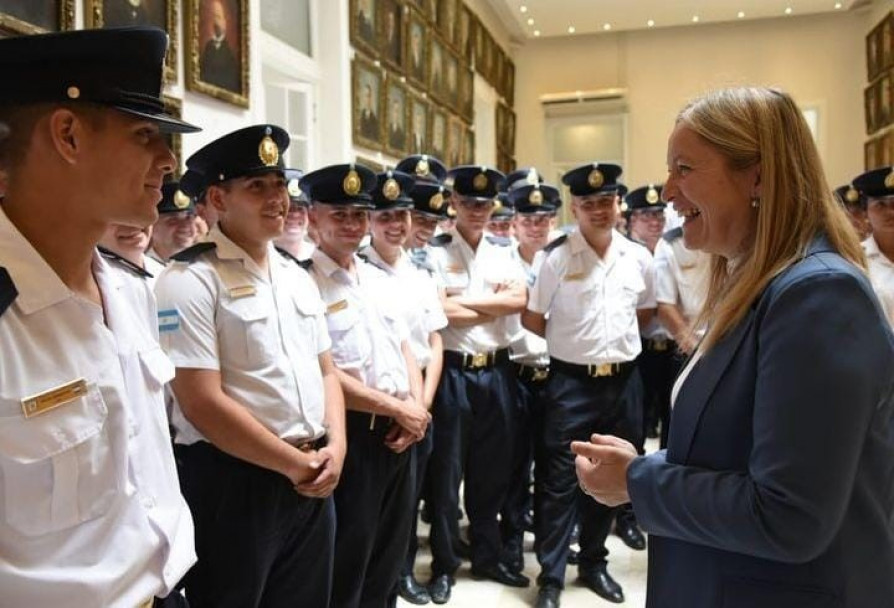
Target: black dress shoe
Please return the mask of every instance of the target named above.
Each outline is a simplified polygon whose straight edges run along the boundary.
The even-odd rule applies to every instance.
[[[646,549],[646,541],[645,537],[634,520],[632,521],[625,518],[618,518],[616,522],[615,532],[628,547],[634,550],[640,551]]]
[[[607,601],[614,603],[620,603],[624,602],[624,598],[623,591],[619,584],[608,574],[605,563],[599,565],[580,569],[579,574],[579,581],[585,586]]]
[[[572,549],[570,549],[569,554],[566,562],[570,565],[579,565],[579,552]]]
[[[543,586],[539,590],[535,605],[535,608],[559,608],[560,604],[560,599],[561,589],[554,584],[548,584]]]
[[[505,543],[503,549],[503,557],[501,561],[506,564],[509,570],[513,572],[520,573],[524,570],[524,561],[522,543],[521,538],[514,537]]]
[[[418,582],[412,574],[401,576],[398,581],[398,594],[405,600],[410,603],[417,605],[423,605],[428,604],[431,600],[428,590]]]
[[[433,577],[429,584],[428,589],[431,601],[437,604],[444,604],[448,602],[451,596],[451,590],[453,583],[453,579],[448,575],[439,575]]]
[[[505,564],[499,562],[491,566],[477,568],[473,567],[471,571],[472,576],[479,579],[488,579],[512,587],[524,588],[530,586],[530,579],[522,574],[516,572],[512,572]]]

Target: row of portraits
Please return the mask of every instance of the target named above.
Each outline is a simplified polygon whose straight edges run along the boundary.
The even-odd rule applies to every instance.
[[[516,128],[516,117],[514,112],[508,105],[498,102],[495,111],[495,125],[497,146],[512,152],[515,148]]]
[[[864,112],[867,134],[872,134],[894,123],[894,90],[894,70],[890,70],[882,75],[864,90]]]
[[[867,73],[870,82],[883,73],[889,68],[894,67],[894,12],[890,12],[870,32],[866,38],[866,51]]]
[[[460,117],[414,90],[401,81],[400,77],[377,66],[371,61],[357,54],[352,63],[352,133],[355,144],[365,148],[380,151],[398,158],[411,154],[424,153],[438,157],[451,166],[474,162],[474,132]]]
[[[242,107],[249,106],[249,0],[183,0],[186,51],[185,55],[186,89],[206,94]],[[143,25],[159,27],[169,34],[169,45],[165,65],[165,79],[169,82],[176,82],[178,67],[178,29],[181,0],[82,0],[85,5],[86,25],[91,28]],[[21,35],[68,30],[74,27],[75,0],[0,0],[0,35]]]
[[[894,131],[888,131],[888,132],[869,140],[864,143],[864,160],[865,170],[870,170],[894,165]]]

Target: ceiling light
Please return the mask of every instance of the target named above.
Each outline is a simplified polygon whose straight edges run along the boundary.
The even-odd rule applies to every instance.
[[[535,30],[533,33],[534,36],[536,37],[540,37],[541,35],[541,31],[539,30]]]
[[[574,26],[569,26],[567,31],[568,31],[569,34],[574,34],[576,30]]]
[[[612,27],[610,23],[605,23],[603,26],[603,30],[607,31],[611,30]]]
[[[791,15],[792,13],[792,9],[791,7],[787,7],[784,12],[785,12],[786,15]]]
[[[533,25],[534,23],[534,19],[532,18],[528,18],[527,20],[527,24],[529,25]]]
[[[522,5],[521,7],[520,5],[520,11],[521,13],[525,13],[529,10],[528,9],[526,5]]]
[[[700,19],[698,15],[694,15],[692,18],[692,22],[694,23],[698,23]]]
[[[740,11],[737,13],[737,17],[740,19],[744,18],[745,17],[745,13],[744,11]]]
[[[650,18],[647,22],[647,26],[651,28],[652,27],[654,27],[655,23],[655,21],[651,19]]]
[[[836,2],[834,6],[835,9],[837,10],[842,8],[842,6],[841,2]]]

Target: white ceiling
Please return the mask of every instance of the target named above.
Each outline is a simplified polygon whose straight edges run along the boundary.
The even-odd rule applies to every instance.
[[[697,26],[704,24],[734,21],[741,19],[785,18],[811,14],[852,10],[870,4],[873,0],[487,0],[504,20],[514,38],[535,39],[535,31],[540,31],[540,37],[563,36],[648,29],[650,19],[655,23],[650,27]],[[568,32],[569,27],[574,27],[574,34]],[[530,18],[534,24],[527,23]],[[790,8],[790,15],[785,14]]]

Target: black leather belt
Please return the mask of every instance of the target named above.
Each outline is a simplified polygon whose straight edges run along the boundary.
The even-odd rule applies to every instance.
[[[309,452],[321,449],[328,444],[328,439],[326,434],[316,439],[308,439],[294,441],[290,440],[286,441],[302,452]]]
[[[489,369],[509,361],[509,348],[504,348],[494,351],[479,353],[462,353],[454,351],[444,351],[444,362],[447,364],[460,367],[466,370],[472,370]]]
[[[549,375],[549,366],[533,366],[520,363],[515,363],[518,369],[517,374],[520,379],[527,382],[541,382],[547,379]]]
[[[353,411],[350,410],[346,412],[346,423],[351,426],[357,428],[362,428],[369,431],[386,430],[392,425],[392,418],[385,416],[365,412]]]
[[[608,363],[583,365],[585,364],[575,364],[552,358],[550,361],[550,369],[562,372],[570,375],[583,376],[594,378],[618,377],[630,372],[633,368],[634,362]]]
[[[663,337],[657,337],[653,338],[642,339],[642,346],[644,350],[655,352],[676,351],[676,342],[669,338]]]

